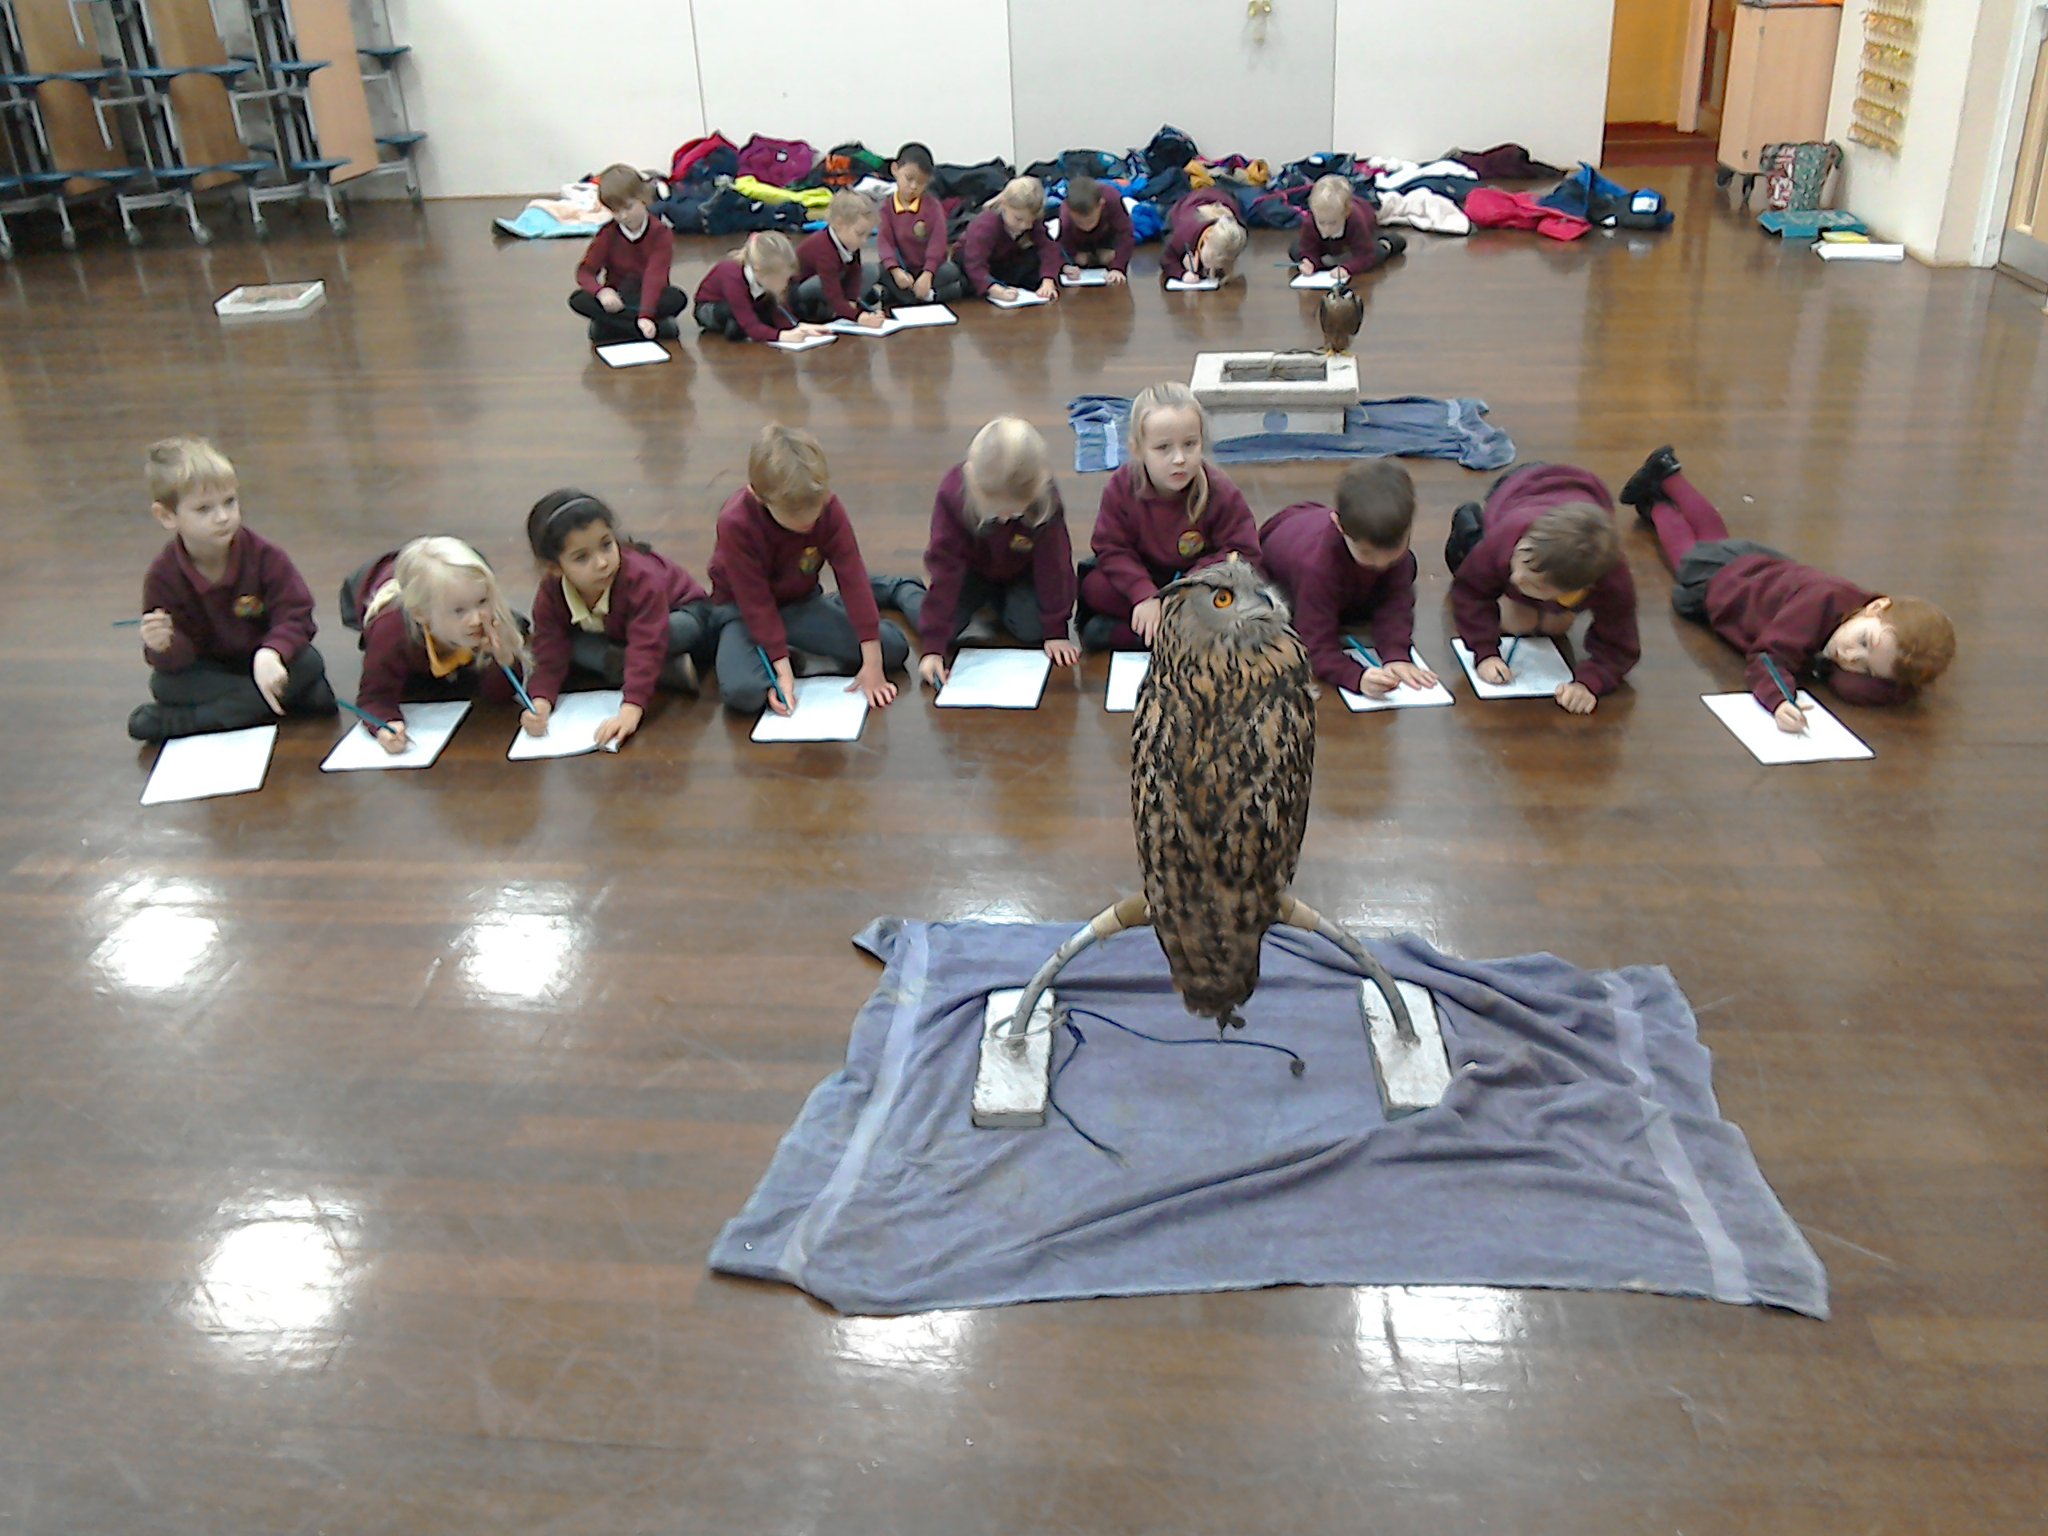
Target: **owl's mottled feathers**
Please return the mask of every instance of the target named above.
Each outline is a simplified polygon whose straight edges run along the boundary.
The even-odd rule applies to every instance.
[[[1261,936],[1276,922],[1295,873],[1308,817],[1315,747],[1314,684],[1310,663],[1284,604],[1248,564],[1233,560],[1197,571],[1168,589],[1134,723],[1133,804],[1136,839],[1152,921],[1178,991],[1191,1011],[1227,1023],[1258,985]]]
[[[1357,293],[1347,286],[1327,290],[1319,304],[1318,316],[1326,353],[1340,355],[1347,353],[1361,328],[1364,315],[1364,302]]]

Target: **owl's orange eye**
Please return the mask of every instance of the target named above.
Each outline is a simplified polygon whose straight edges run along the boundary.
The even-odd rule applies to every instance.
[[[1218,608],[1228,608],[1234,601],[1234,594],[1227,590],[1218,590],[1213,597],[1214,605]]]

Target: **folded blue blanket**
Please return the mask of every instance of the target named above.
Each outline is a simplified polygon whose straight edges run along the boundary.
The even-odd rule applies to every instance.
[[[1472,470],[1497,470],[1513,462],[1517,449],[1508,434],[1488,421],[1489,408],[1482,400],[1394,397],[1362,402],[1349,410],[1343,434],[1265,433],[1218,441],[1210,449],[1217,462],[1266,462],[1295,459],[1402,456],[1452,459]],[[1085,473],[1110,471],[1122,463],[1131,400],[1120,396],[1084,395],[1069,402],[1069,418],[1076,437],[1075,470]]]

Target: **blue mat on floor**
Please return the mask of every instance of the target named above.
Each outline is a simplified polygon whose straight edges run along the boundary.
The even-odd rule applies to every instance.
[[[1513,462],[1517,449],[1508,434],[1488,421],[1489,407],[1481,400],[1396,397],[1363,402],[1349,409],[1343,434],[1267,433],[1217,441],[1210,450],[1217,463],[1262,462],[1299,459],[1402,456],[1452,459],[1473,470],[1498,470]],[[1075,470],[1084,473],[1111,471],[1123,463],[1131,400],[1120,396],[1084,395],[1069,402],[1069,419],[1076,436]]]
[[[566,223],[541,209],[529,207],[514,218],[494,218],[494,227],[507,234],[525,239],[572,238],[590,238],[603,228],[606,220],[583,223]]]
[[[1382,1119],[1359,1017],[1356,980],[1326,940],[1276,930],[1240,1039],[1285,1046],[1307,1058],[1302,1077],[1274,1050],[1216,1043],[1214,1027],[1183,1012],[1151,934],[1126,934],[1088,951],[1061,977],[1060,1002],[1078,1011],[1056,1038],[1056,1114],[1042,1130],[976,1130],[968,1117],[986,994],[1021,985],[1071,926],[882,920],[857,939],[887,967],[854,1024],[846,1066],[815,1089],[745,1208],[719,1235],[709,1262],[720,1272],[784,1281],[849,1314],[889,1314],[1061,1298],[1241,1289],[1283,1284],[1495,1285],[1651,1291],[1828,1315],[1825,1270],[1764,1181],[1739,1130],[1720,1118],[1691,1009],[1665,969],[1586,972],[1546,954],[1480,963],[1443,955],[1413,936],[1375,948],[1392,973],[1438,993],[1455,1080],[1439,1107],[1391,1124]],[[1139,1038],[1106,1022],[1198,1044],[1176,1049]]]

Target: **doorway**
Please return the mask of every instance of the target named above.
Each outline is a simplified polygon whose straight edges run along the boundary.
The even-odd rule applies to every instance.
[[[1685,47],[1680,75],[1677,119],[1679,128],[1717,138],[1720,131],[1735,18],[1736,0],[1690,0]]]
[[[2024,112],[2024,130],[1999,255],[1999,266],[2035,286],[2048,287],[2048,40],[2036,42],[2033,67],[2023,75],[2022,89],[2028,92]]]

